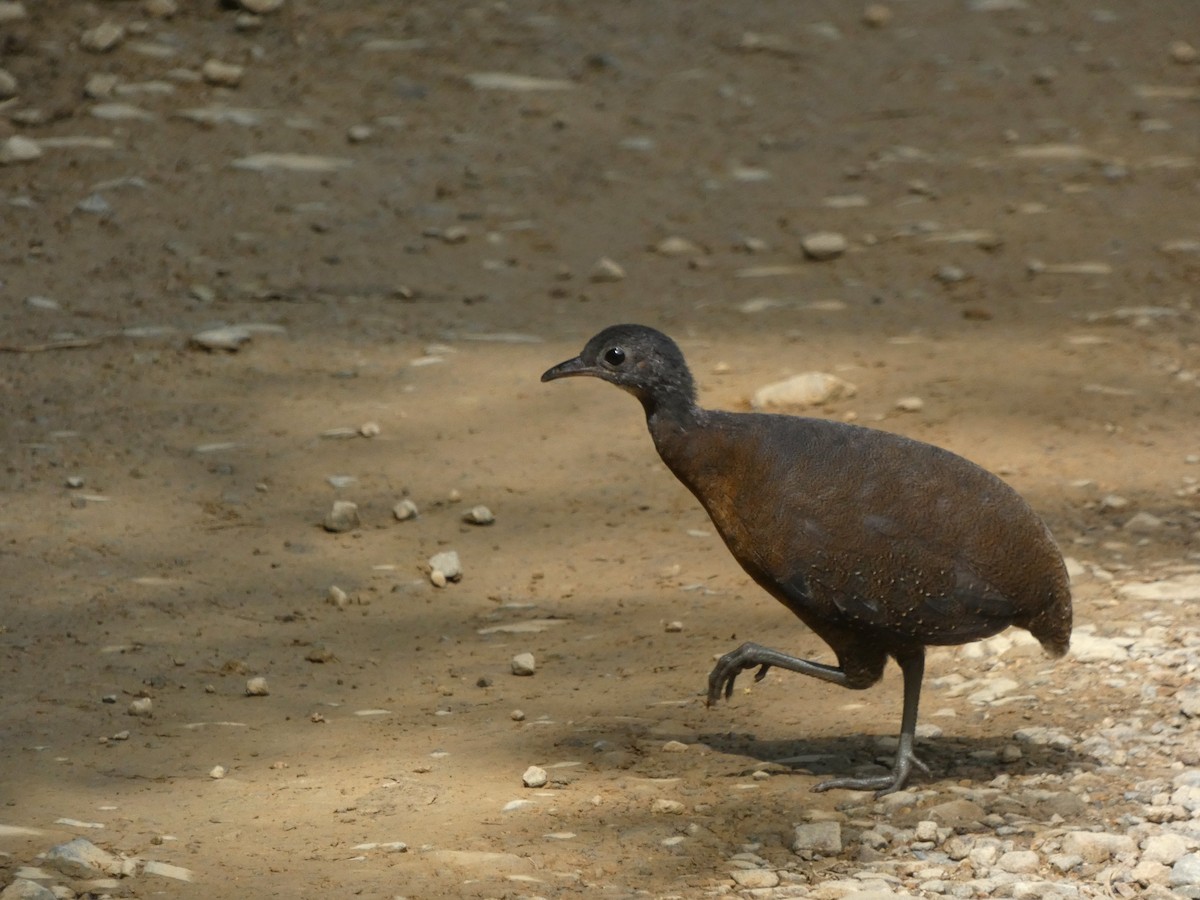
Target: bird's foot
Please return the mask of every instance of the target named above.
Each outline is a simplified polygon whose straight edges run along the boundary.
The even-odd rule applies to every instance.
[[[849,777],[827,780],[816,785],[811,789],[815,792],[822,792],[833,789],[840,789],[866,791],[875,791],[875,800],[903,789],[907,783],[914,767],[920,769],[926,776],[931,774],[927,765],[910,751],[899,753],[892,773],[887,775],[860,777]]]
[[[762,661],[761,654],[769,650],[759,645],[748,642],[721,657],[709,676],[706,705],[711,706],[723,696],[727,699],[731,696],[735,680],[742,671],[759,666],[759,671],[754,674],[755,681],[761,681],[771,667],[771,663]]]

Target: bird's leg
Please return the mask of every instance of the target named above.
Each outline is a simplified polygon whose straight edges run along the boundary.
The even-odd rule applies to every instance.
[[[731,695],[736,677],[743,671],[758,666],[759,670],[754,676],[756,681],[761,681],[771,667],[775,666],[815,677],[843,687],[856,687],[843,669],[798,658],[748,641],[736,649],[722,656],[710,674],[707,701],[707,706],[712,706],[723,694],[727,700]]]
[[[914,754],[913,746],[924,667],[924,648],[919,646],[916,650],[897,657],[897,661],[902,668],[904,691],[901,729],[893,771],[890,775],[856,778],[852,777],[829,780],[814,786],[813,790],[819,792],[831,789],[874,790],[876,798],[901,790],[907,782],[914,766],[929,775],[929,768]]]

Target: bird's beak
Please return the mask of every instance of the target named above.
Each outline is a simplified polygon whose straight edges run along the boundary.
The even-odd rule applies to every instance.
[[[542,374],[541,381],[546,382],[560,378],[572,376],[591,375],[595,374],[592,368],[585,363],[581,357],[575,357],[552,367]]]

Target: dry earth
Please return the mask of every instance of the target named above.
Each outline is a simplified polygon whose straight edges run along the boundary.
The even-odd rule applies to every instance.
[[[1094,828],[1144,839],[1171,780],[1200,762],[1198,728],[1179,708],[1198,671],[1197,486],[1200,81],[1193,0],[1094,3],[898,0],[881,9],[835,2],[413,2],[292,0],[254,23],[214,2],[104,2],[0,3],[0,64],[18,84],[1,106],[0,138],[11,155],[36,142],[39,158],[0,167],[0,390],[4,399],[0,529],[0,882],[74,834],[119,854],[188,868],[192,882],[140,873],[107,886],[58,878],[84,895],[221,897],[780,896],[850,896],[850,878],[884,896],[983,896],[1049,896],[1020,883],[1052,884],[1066,896],[1196,896],[1197,886],[1131,875],[1138,852],[1069,866],[1051,862],[1067,830]],[[708,711],[700,695],[713,659],[746,638],[828,660],[824,647],[738,570],[694,501],[655,457],[635,402],[600,382],[538,384],[538,375],[607,323],[651,323],[678,337],[712,406],[743,409],[756,387],[806,369],[837,373],[858,393],[817,410],[945,445],[1004,475],[1044,515],[1075,567],[1078,623],[1100,649],[1052,663],[1022,644],[932,654],[923,706],[930,775],[887,805],[850,792],[809,793],[818,776],[872,762],[899,724],[898,677],[862,695],[775,673]],[[1015,886],[996,860],[887,836],[966,796],[989,817],[948,826],[1039,854]],[[842,852],[793,854],[793,824],[832,817],[842,824]],[[263,325],[236,352],[200,350],[188,336],[215,324]],[[831,261],[806,261],[800,240],[822,230],[845,235],[848,249]],[[461,554],[463,580],[433,588],[425,560],[446,548]],[[329,171],[239,168],[260,153],[303,154]],[[359,503],[362,526],[336,535],[320,526],[335,498]],[[84,48],[104,21],[125,29],[106,52]],[[473,85],[472,73],[520,74],[549,82]],[[538,659],[533,677],[511,675],[510,657],[526,650]],[[1013,737],[1033,725],[1066,735],[1049,745]],[[530,763],[548,768],[546,788],[521,786]],[[475,503],[495,512],[487,528],[461,521]],[[421,509],[412,522],[391,514],[403,496]],[[731,880],[740,865],[759,871],[757,889]],[[377,422],[372,438],[322,435]],[[267,679],[268,696],[244,696],[252,676]],[[1197,845],[1187,809],[1174,823]],[[531,621],[543,630],[481,632]],[[624,270],[593,278],[602,257]]]

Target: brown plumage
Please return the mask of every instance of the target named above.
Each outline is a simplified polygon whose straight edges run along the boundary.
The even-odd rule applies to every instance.
[[[1014,624],[1030,631],[1053,656],[1068,649],[1072,619],[1069,584],[1063,560],[1046,526],[1013,489],[991,473],[947,450],[887,432],[822,419],[704,410],[696,404],[694,384],[680,350],[665,334],[641,325],[616,325],[593,336],[579,356],[549,369],[542,381],[577,375],[599,376],[640,399],[655,446],[665,463],[702,503],[734,557],[758,584],[791,610],[835,651],[838,666],[821,665],[749,642],[722,657],[709,677],[708,703],[730,696],[738,673],[758,666],[758,680],[774,665],[857,690],[877,683],[890,655],[904,673],[904,704],[899,749],[891,776],[834,779],[815,786],[817,791],[837,787],[890,793],[904,786],[914,765],[925,769],[912,750],[926,646],[961,644],[988,637]]]

